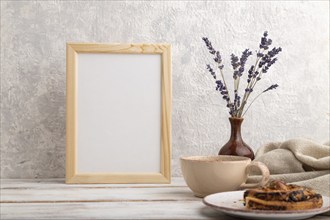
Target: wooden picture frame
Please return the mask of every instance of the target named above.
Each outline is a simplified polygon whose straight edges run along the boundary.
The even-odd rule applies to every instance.
[[[66,108],[67,112],[66,127],[66,183],[170,183],[171,175],[171,112],[172,106],[171,101],[172,97],[171,84],[171,47],[167,44],[111,44],[89,43],[67,43],[67,89]],[[139,140],[136,145],[153,139],[153,143],[158,143],[155,138],[158,134],[157,128],[159,123],[159,151],[156,144],[147,147],[154,153],[150,155],[146,152],[135,151],[140,148],[147,149],[145,145],[137,146],[130,146],[137,156],[131,155],[124,146],[116,146],[116,142],[121,143],[129,139],[119,139],[108,137],[103,131],[112,125],[111,121],[103,123],[109,117],[116,121],[115,113],[111,111],[111,106],[108,102],[107,94],[113,94],[117,91],[108,92],[112,89],[107,84],[91,87],[95,80],[101,84],[105,81],[98,78],[115,77],[114,80],[124,81],[120,78],[128,74],[138,80],[137,76],[145,77],[148,82],[139,87],[143,95],[153,94],[159,94],[159,101],[155,95],[150,98],[146,98],[145,105],[151,108],[154,113],[152,118],[147,118],[148,114],[142,110],[140,114],[150,122],[150,129],[143,129],[146,131],[155,130],[155,135],[145,136],[132,133],[127,137],[134,136]],[[108,75],[103,73],[111,68],[111,63],[116,66],[119,61],[123,64],[116,68],[126,67],[131,69],[122,71],[135,71],[121,74],[119,70]],[[129,157],[136,165],[118,163],[118,167],[112,164],[111,168],[104,164],[111,163],[121,157],[125,160]],[[131,114],[136,114],[136,122],[129,122],[135,126],[147,126],[139,120],[140,116],[133,109]],[[140,171],[133,171],[139,164],[139,160],[145,162]],[[124,64],[126,58],[135,61],[135,66],[131,63]],[[103,104],[108,106],[109,114],[104,114]],[[100,106],[92,104],[94,99],[99,99]],[[130,100],[124,100],[128,97],[123,95],[123,103],[130,103]],[[91,162],[88,157],[93,154],[97,155]],[[134,91],[126,94],[132,94],[138,93],[136,87]],[[103,57],[107,62],[100,61],[98,57]],[[125,129],[130,127],[121,128],[118,121],[118,130]],[[152,161],[156,161],[159,152],[159,164]],[[99,139],[108,141],[104,145]],[[108,91],[100,92],[100,87]],[[127,166],[127,171],[123,172],[123,167]],[[103,111],[100,117],[97,110]],[[103,153],[102,148],[109,152]],[[92,121],[95,115],[97,121]],[[116,158],[110,158],[116,153]],[[111,131],[117,130],[112,126]],[[156,166],[149,166],[154,162]],[[130,79],[125,81],[131,83]],[[123,111],[130,111],[125,108]],[[123,91],[118,91],[119,95]],[[86,98],[90,94],[91,98]],[[158,110],[160,110],[158,119]],[[97,145],[93,143],[102,143]],[[92,112],[96,112],[93,116]],[[109,160],[105,159],[109,156]]]

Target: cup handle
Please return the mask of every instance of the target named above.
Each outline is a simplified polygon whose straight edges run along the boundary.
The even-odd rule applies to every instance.
[[[246,168],[247,173],[249,173],[251,167],[256,167],[261,171],[262,177],[261,181],[258,183],[248,183],[250,184],[243,183],[240,187],[240,189],[252,188],[254,187],[263,186],[267,184],[269,180],[270,176],[270,174],[269,170],[266,165],[261,162],[256,161],[252,161]]]

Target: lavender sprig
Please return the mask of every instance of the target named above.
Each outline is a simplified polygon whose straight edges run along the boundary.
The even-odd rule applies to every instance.
[[[231,56],[231,63],[233,67],[234,71],[233,76],[234,79],[238,79],[236,78],[241,77],[245,69],[245,64],[249,56],[252,55],[252,52],[247,49],[243,51],[241,56],[239,60],[238,57],[233,54]]]
[[[217,51],[213,48],[212,43],[207,39],[209,38],[204,37],[202,38],[205,43],[207,48],[208,48],[209,52],[214,55],[216,52]]]
[[[232,109],[232,104],[230,102],[229,93],[226,86],[225,86],[221,80],[217,80],[216,74],[212,67],[208,64],[207,67],[207,69],[211,74],[216,81],[215,80],[216,86],[216,90],[219,91],[222,96],[223,99],[227,102],[227,106],[230,110],[230,115],[233,110]]]
[[[263,93],[264,93],[270,90],[276,89],[278,86],[278,84],[274,84],[272,85],[262,92]]]
[[[216,83],[217,85],[216,90],[220,92],[222,96],[222,98],[228,102],[229,102],[229,99],[228,94],[229,94],[227,89],[226,86],[225,87],[221,80],[217,80]]]
[[[257,81],[261,80],[261,77],[263,73],[267,73],[270,67],[278,60],[275,56],[279,54],[282,50],[282,48],[280,47],[278,48],[274,47],[273,49],[267,52],[267,54],[264,54],[264,55],[261,59],[260,63],[258,64],[258,68],[254,75],[255,80],[251,87],[253,88],[255,85]]]
[[[243,72],[244,72],[245,64],[249,56],[253,54],[251,53],[253,52],[249,51],[249,49],[247,49],[243,51],[242,54],[241,58],[240,59],[240,66],[238,76],[241,77]]]
[[[277,48],[275,47],[265,55],[262,58],[260,63],[259,64],[259,68],[262,68],[262,73],[266,73],[269,69],[277,60],[277,58],[275,56],[279,54],[282,50],[282,48],[281,47]]]
[[[241,97],[239,96],[237,92],[235,93],[234,102],[234,112],[235,114],[238,110],[240,106],[240,101]]]
[[[238,94],[238,90],[240,82],[240,77],[242,76],[245,69],[245,65],[248,58],[253,53],[247,49],[243,51],[241,56],[239,60],[237,59],[239,58],[232,54],[231,59],[234,70],[233,77],[235,81],[234,82],[234,95],[235,93],[234,100],[234,113],[236,116],[240,107],[240,98],[241,98]]]
[[[202,40],[204,41],[206,46],[211,54],[215,56],[214,57],[213,59],[216,63],[218,68],[219,68],[222,79],[221,84],[222,82],[224,87],[223,88],[227,91],[222,91],[222,93],[227,92],[226,93],[225,96],[222,94],[224,99],[227,101],[227,106],[230,110],[230,114],[232,115],[233,109],[233,105],[232,105],[229,93],[227,89],[228,88],[222,71],[224,67],[223,62],[222,64],[222,59],[221,55],[219,51],[215,50],[211,43],[207,37],[203,37]],[[207,68],[213,77],[215,80],[216,78],[215,73],[213,69],[208,64]]]
[[[209,40],[208,38],[204,37],[202,38],[205,43],[205,44],[209,51],[212,55],[215,55],[215,57],[213,58],[216,63],[218,64],[218,67],[221,71],[224,67],[224,65],[222,63],[222,58],[220,52],[215,50],[212,45],[212,44]]]
[[[275,47],[271,50],[267,52],[267,51],[272,43],[272,40],[267,38],[268,34],[265,30],[263,37],[261,38],[260,49],[258,53],[257,54],[257,60],[253,68],[252,67],[250,68],[248,77],[247,82],[248,82],[243,99],[242,104],[242,105],[239,112],[238,117],[241,117],[243,112],[244,107],[257,82],[261,80],[262,76],[263,73],[267,73],[268,69],[278,60],[275,56],[279,54],[282,50],[282,48],[281,47],[277,48]]]
[[[260,96],[264,93],[268,91],[276,89],[278,86],[277,84],[274,84],[268,87],[268,88],[263,91],[258,95],[254,98],[245,111],[242,116],[243,117],[247,111],[248,111],[250,107],[254,102],[258,97],[259,99],[259,95]]]

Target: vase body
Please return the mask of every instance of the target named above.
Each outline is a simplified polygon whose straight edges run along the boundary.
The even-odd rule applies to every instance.
[[[231,127],[231,135],[229,140],[220,150],[218,154],[221,155],[229,155],[242,156],[250,158],[251,158],[252,161],[254,159],[254,155],[253,151],[243,140],[241,134],[241,125],[243,121],[243,118],[238,118],[230,117],[229,119]]]

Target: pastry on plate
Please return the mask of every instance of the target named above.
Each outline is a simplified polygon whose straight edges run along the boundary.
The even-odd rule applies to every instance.
[[[281,181],[272,181],[266,186],[253,189],[246,190],[244,193],[244,204],[248,209],[263,210],[302,210],[318,208],[322,207],[323,202],[321,194],[316,193],[313,189],[296,185],[290,184],[286,184]]]

